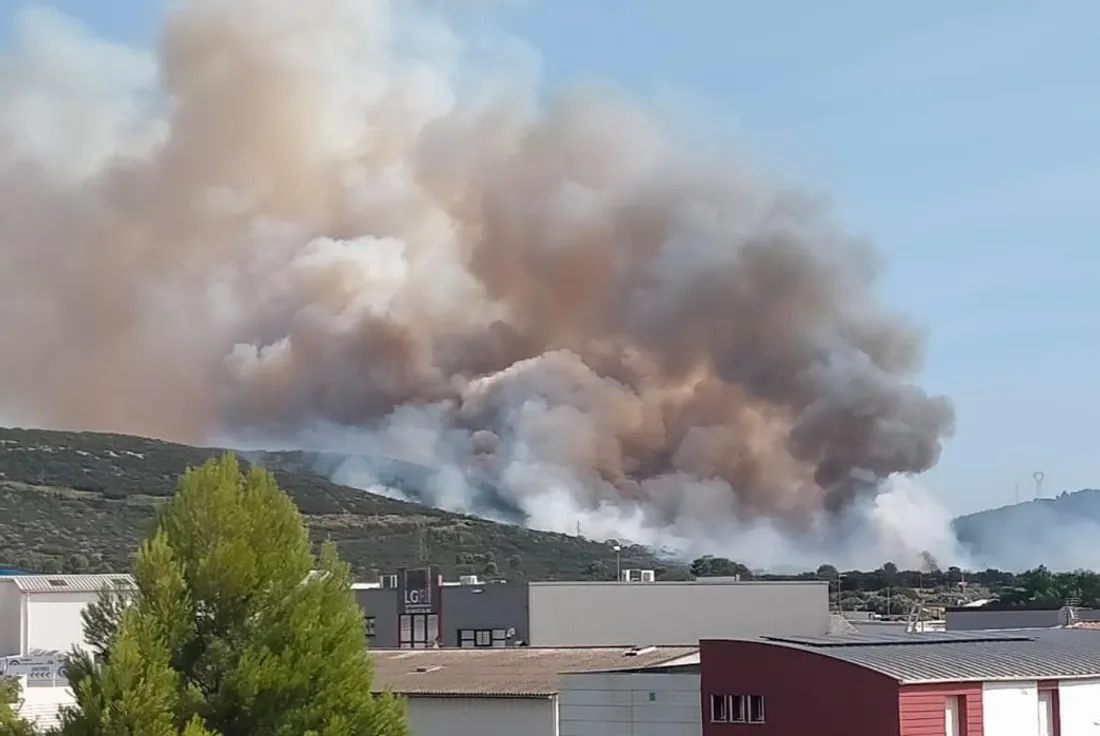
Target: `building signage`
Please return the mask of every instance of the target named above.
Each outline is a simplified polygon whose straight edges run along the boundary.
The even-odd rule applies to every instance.
[[[26,677],[30,683],[48,682],[65,679],[65,659],[63,655],[43,655],[39,656],[17,657],[8,657],[0,658],[0,674],[10,677]]]
[[[431,567],[402,570],[399,577],[399,608],[401,614],[421,614],[438,613],[440,582],[437,570]]]

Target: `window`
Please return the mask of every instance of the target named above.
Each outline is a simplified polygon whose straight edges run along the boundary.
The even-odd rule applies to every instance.
[[[369,638],[374,638],[376,631],[376,618],[372,616],[368,616],[364,618],[364,627],[365,635]]]
[[[504,629],[459,629],[458,634],[459,647],[475,648],[506,647],[508,643],[508,631]]]
[[[427,648],[434,647],[439,639],[438,614],[401,614],[399,622],[399,648]]]
[[[729,722],[729,696],[721,695],[711,695],[711,721],[715,723],[724,723]]]
[[[760,695],[711,695],[711,723],[765,723],[765,717],[764,697]]]
[[[764,723],[765,719],[764,706],[764,698],[760,695],[747,695],[748,707],[748,723]],[[746,696],[742,696],[744,699]]]

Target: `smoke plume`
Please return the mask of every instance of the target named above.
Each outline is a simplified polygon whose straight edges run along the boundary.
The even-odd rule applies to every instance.
[[[922,361],[922,333],[880,304],[874,288],[879,265],[871,246],[845,232],[816,196],[770,183],[739,159],[681,145],[661,119],[613,92],[580,87],[544,100],[519,65],[466,64],[475,55],[439,17],[416,16],[413,3],[358,0],[189,0],[165,14],[156,54],[98,41],[53,12],[37,9],[20,15],[15,48],[0,63],[0,411],[28,424],[132,433],[189,442],[225,436],[347,453],[336,477],[373,488],[394,467],[425,467],[419,494],[443,506],[525,518],[529,524],[685,546],[746,550],[776,561],[797,545],[887,544],[916,553],[895,513],[910,514],[915,492],[898,477],[933,467],[953,426],[953,406],[912,383]]]

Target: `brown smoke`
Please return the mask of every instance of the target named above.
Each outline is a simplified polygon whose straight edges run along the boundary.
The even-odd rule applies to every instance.
[[[0,66],[7,110],[0,111],[0,412],[27,423],[204,441],[217,432],[257,429],[284,438],[315,426],[375,428],[388,450],[432,462],[443,456],[489,471],[520,500],[548,483],[569,489],[577,508],[638,502],[655,518],[720,515],[796,518],[841,508],[891,474],[923,471],[934,465],[953,424],[953,406],[910,383],[921,362],[922,337],[910,324],[880,308],[873,291],[877,264],[869,246],[844,234],[812,196],[771,188],[737,164],[678,149],[657,123],[612,94],[580,89],[539,108],[525,95],[500,92],[457,99],[448,69],[456,42],[439,32],[436,58],[398,53],[397,22],[384,2],[195,0],[166,17],[156,66],[140,53],[99,44],[43,13],[24,16],[25,48]]]

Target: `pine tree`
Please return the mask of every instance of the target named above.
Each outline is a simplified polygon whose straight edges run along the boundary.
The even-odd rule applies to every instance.
[[[31,724],[19,716],[18,711],[20,696],[20,689],[19,682],[12,678],[0,677],[0,736],[33,736],[34,730]]]
[[[272,475],[255,467],[243,475],[234,456],[228,455],[187,473],[134,560],[135,589],[126,603],[121,592],[107,593],[84,613],[87,650],[74,652],[67,670],[78,704],[64,713],[61,733],[70,736],[209,736],[409,736],[402,701],[390,695],[372,695],[372,666],[367,653],[362,614],[350,590],[350,572],[329,545],[315,560],[307,529],[293,501],[278,488]]]

